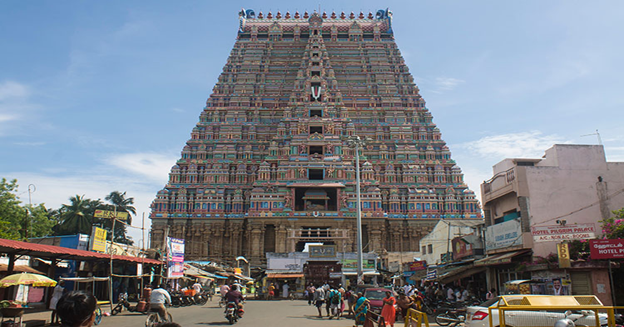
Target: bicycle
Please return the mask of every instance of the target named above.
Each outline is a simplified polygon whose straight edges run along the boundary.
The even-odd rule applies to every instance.
[[[170,312],[167,311],[167,317],[168,318],[163,321],[160,316],[158,309],[150,309],[150,313],[149,313],[147,318],[145,324],[146,327],[153,327],[162,322],[173,322],[172,316]]]

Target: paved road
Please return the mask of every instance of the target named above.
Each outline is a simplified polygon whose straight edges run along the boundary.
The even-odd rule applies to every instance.
[[[284,326],[305,327],[319,326],[326,327],[348,327],[353,326],[353,319],[343,318],[339,320],[329,320],[326,316],[318,319],[318,312],[314,306],[308,306],[306,301],[266,301],[248,300],[245,306],[245,316],[234,326],[261,326],[280,327]],[[185,327],[230,326],[223,314],[224,308],[219,308],[216,300],[203,306],[194,306],[175,308],[170,308],[174,321]],[[140,327],[145,325],[146,315],[124,311],[120,314],[115,316],[105,316],[97,327]],[[40,319],[49,323],[50,311],[26,314],[24,320]],[[403,327],[403,322],[396,322],[395,327]],[[432,322],[431,326],[437,326]],[[108,307],[103,308],[108,311]]]
[[[333,327],[344,327],[353,326],[353,320],[347,318],[329,320],[326,316],[319,319],[315,306],[308,306],[307,301],[260,301],[250,300],[245,303],[245,316],[234,325],[242,327],[249,326],[285,326],[308,327],[314,326]],[[174,320],[183,327],[194,326],[230,326],[223,314],[223,309],[218,307],[216,300],[203,306],[194,306],[174,308],[169,308]],[[124,311],[119,315],[107,317],[103,317],[102,323],[97,327],[111,327],[144,326],[146,315],[132,313]]]

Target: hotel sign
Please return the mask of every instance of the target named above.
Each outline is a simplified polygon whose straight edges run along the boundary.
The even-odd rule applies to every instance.
[[[624,258],[624,239],[600,239],[598,240],[590,240],[590,253],[591,259],[620,259]]]
[[[547,242],[554,241],[559,242],[564,241],[584,239],[591,239],[595,238],[595,227],[593,223],[585,223],[583,224],[578,224],[567,226],[556,225],[542,226],[535,226],[531,228],[534,242]]]

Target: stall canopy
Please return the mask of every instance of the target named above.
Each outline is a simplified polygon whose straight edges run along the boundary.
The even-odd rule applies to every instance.
[[[75,249],[56,246],[33,243],[4,239],[0,239],[0,253],[5,253],[11,255],[27,255],[33,257],[52,259],[61,259],[87,261],[92,260],[111,259],[111,255],[103,253]],[[157,260],[146,258],[118,255],[112,255],[113,260],[123,261],[136,263],[155,264],[162,264],[162,262]]]
[[[279,279],[298,278],[303,278],[305,274],[301,273],[268,273],[267,276],[267,278],[274,279]]]
[[[492,255],[482,259],[476,260],[474,263],[475,266],[486,266],[506,264],[511,263],[512,259],[517,256],[529,253],[531,250],[521,250],[519,251],[507,252],[507,253]]]
[[[195,267],[191,265],[184,265],[185,271],[184,269],[184,274],[188,276],[198,277],[203,278],[212,279],[210,280],[219,279],[228,279],[225,277],[219,276],[215,274],[205,271],[199,268]]]

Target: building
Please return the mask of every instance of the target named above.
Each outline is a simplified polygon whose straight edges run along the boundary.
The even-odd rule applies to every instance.
[[[464,184],[462,171],[456,164],[419,92],[395,42],[392,29],[392,12],[381,9],[374,14],[268,13],[241,10],[237,39],[210,98],[170,174],[168,183],[152,203],[152,247],[160,248],[167,236],[186,239],[185,258],[201,260],[206,258],[232,264],[235,257],[243,254],[254,265],[266,266],[265,252],[286,253],[301,251],[310,242],[334,245],[342,252],[356,252],[356,230],[355,149],[348,146],[347,139],[356,136],[368,140],[360,151],[363,251],[419,251],[419,239],[428,233],[440,218],[457,219],[482,217],[476,195]]]
[[[506,159],[494,166],[492,178],[481,185],[486,227],[486,250],[488,257],[474,263],[487,267],[488,286],[502,291],[505,281],[520,279],[531,279],[542,281],[544,285],[535,285],[533,292],[553,293],[553,284],[558,280],[562,283],[566,292],[573,294],[596,294],[605,305],[612,303],[606,262],[577,260],[572,262],[570,268],[560,269],[557,261],[557,244],[563,241],[586,240],[601,236],[601,220],[609,218],[612,211],[624,207],[624,162],[606,162],[604,148],[600,145],[554,145],[540,159]]]

